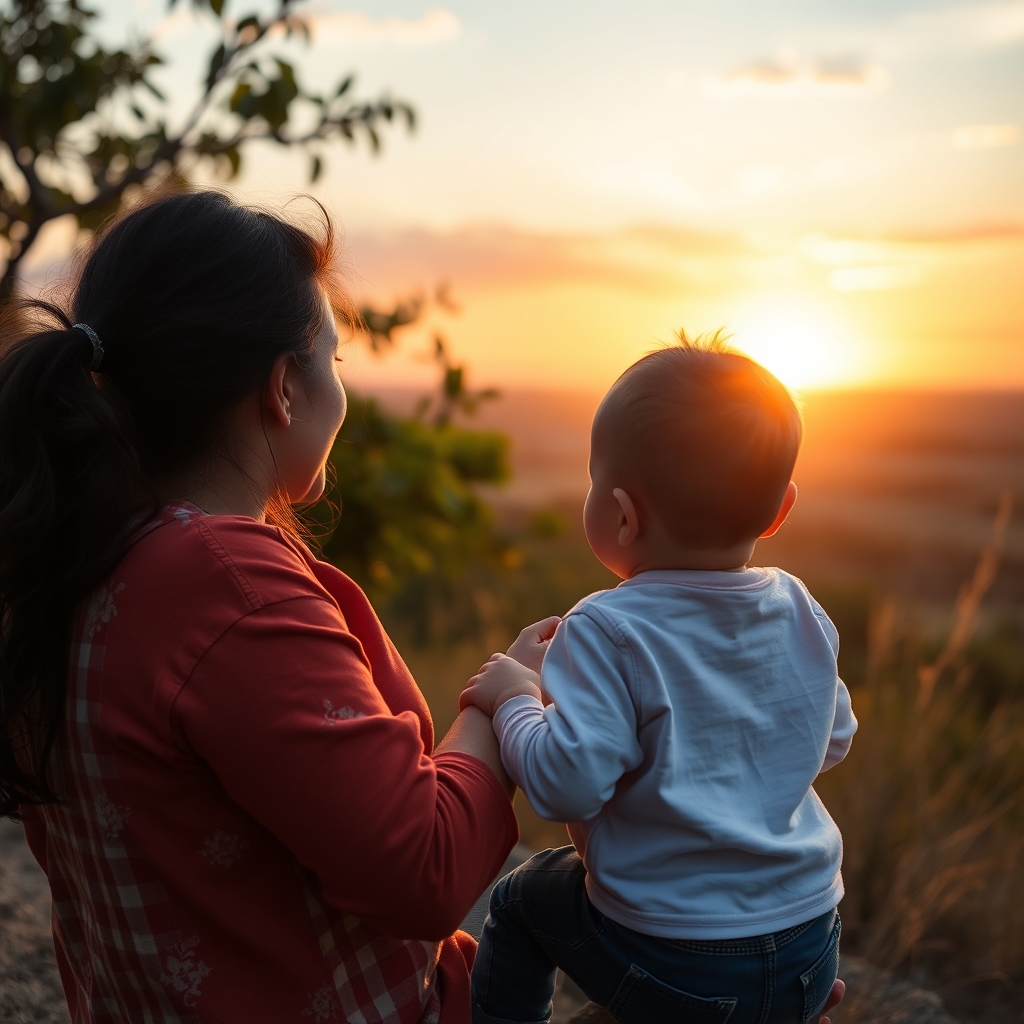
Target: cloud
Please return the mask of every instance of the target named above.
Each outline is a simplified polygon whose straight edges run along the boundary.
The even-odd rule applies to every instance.
[[[957,128],[951,133],[950,140],[954,148],[966,151],[999,148],[1013,145],[1020,141],[1021,133],[1019,126],[1012,124],[980,124]]]
[[[974,264],[981,257],[990,257],[1001,251],[1024,252],[1024,223],[1005,222],[1001,223],[965,225],[959,228],[925,233],[907,233],[880,238],[832,237],[822,234],[809,234],[798,241],[798,252],[813,263],[828,268],[827,279],[831,289],[842,292],[883,290],[913,287],[944,268]]]
[[[950,50],[961,51],[979,48],[987,49],[1011,46],[1024,40],[1024,0],[1000,3],[976,3],[929,11],[920,11],[902,15],[890,25],[890,32],[895,29],[899,37],[887,39],[888,48],[904,52],[922,52]],[[887,33],[876,42],[885,43]]]
[[[982,42],[997,46],[1012,44],[1024,39],[1024,2],[983,6],[974,13],[977,38]]]
[[[878,65],[851,58],[821,60],[814,62],[799,61],[793,54],[784,54],[772,59],[754,62],[703,80],[703,90],[706,94],[723,97],[746,97],[776,99],[805,98],[809,97],[846,98],[877,96],[886,91],[891,83],[891,76],[887,70]]]
[[[940,246],[946,247],[997,244],[1005,244],[1016,245],[1024,243],[1024,222],[1006,221],[968,225],[957,228],[942,229],[928,232],[904,233],[889,240],[894,244]]]
[[[787,240],[746,238],[736,234],[661,226],[582,234],[547,234],[497,225],[479,225],[446,231],[408,230],[388,235],[363,235],[350,239],[348,255],[353,291],[388,299],[415,289],[449,280],[456,293],[556,285],[595,285],[647,296],[702,297],[745,289],[763,289],[803,282],[814,290],[826,283],[835,292],[873,291],[913,287],[951,267],[975,263],[981,255],[1010,251],[1024,253],[1024,223],[980,224],[934,234],[881,237],[831,236],[819,233]]]
[[[851,267],[834,270],[829,275],[829,285],[833,290],[842,291],[883,290],[910,287],[921,282],[925,275],[924,268],[916,265],[883,265],[881,266]]]
[[[750,258],[743,243],[730,236],[683,229],[644,227],[603,234],[542,234],[495,226],[474,226],[447,232],[412,230],[389,236],[364,236],[351,240],[349,255],[357,285],[371,290],[400,290],[450,279],[456,287],[485,288],[572,282],[592,282],[646,292],[674,292],[722,278],[737,261]]]
[[[376,19],[364,13],[355,11],[320,11],[312,13],[309,19],[315,41],[323,45],[339,47],[351,46],[362,47],[389,45],[412,48],[434,45],[456,39],[462,32],[461,20],[450,10],[434,8],[426,11],[419,19],[413,20],[396,17]]]

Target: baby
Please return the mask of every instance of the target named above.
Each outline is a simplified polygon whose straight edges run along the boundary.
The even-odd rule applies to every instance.
[[[810,1022],[837,1001],[841,836],[811,785],[817,775],[844,759],[856,728],[848,692],[837,674],[838,632],[801,581],[777,569],[748,567],[756,541],[779,530],[797,497],[791,476],[802,434],[800,415],[788,391],[765,369],[714,339],[692,342],[683,335],[679,345],[652,353],[629,368],[606,395],[593,421],[585,532],[595,555],[624,582],[584,599],[562,619],[540,624],[532,660],[524,635],[508,656],[494,655],[471,680],[460,701],[492,714],[505,768],[544,818],[568,823],[573,846],[542,852],[497,883],[473,972],[474,1024],[548,1021],[557,966],[623,1024]]]

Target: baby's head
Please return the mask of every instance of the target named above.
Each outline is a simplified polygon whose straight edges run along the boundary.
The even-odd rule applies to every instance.
[[[603,399],[592,427],[590,472],[592,483],[585,514],[587,538],[601,561],[623,578],[654,568],[729,569],[746,563],[757,539],[779,528],[797,495],[790,479],[802,436],[801,416],[789,392],[773,375],[752,360],[729,349],[717,332],[712,338],[691,341],[681,334],[679,344],[650,354],[626,370]]]

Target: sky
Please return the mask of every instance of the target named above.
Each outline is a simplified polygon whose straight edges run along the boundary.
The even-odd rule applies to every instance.
[[[356,385],[421,383],[434,372],[422,356],[430,331],[441,330],[477,383],[603,390],[633,360],[683,329],[692,334],[725,326],[736,343],[796,387],[1024,387],[1024,2],[927,2],[923,0],[670,0],[562,0],[428,4],[392,0],[351,6],[338,0],[300,2],[314,27],[312,47],[281,43],[309,85],[325,88],[354,70],[361,95],[390,94],[413,102],[420,118],[415,133],[388,132],[380,157],[339,143],[323,150],[327,172],[310,188],[305,158],[278,150],[252,150],[235,186],[246,199],[276,205],[306,189],[326,204],[344,229],[345,261],[353,292],[380,304],[446,282],[459,304],[458,315],[434,306],[422,328],[408,331],[397,352],[379,361],[352,345],[348,371]],[[151,34],[168,64],[158,72],[183,118],[214,36],[210,24],[183,2],[171,14],[161,0],[95,0],[109,38]],[[42,262],[61,246],[58,229],[39,251]],[[248,14],[248,4],[229,0],[229,12]]]

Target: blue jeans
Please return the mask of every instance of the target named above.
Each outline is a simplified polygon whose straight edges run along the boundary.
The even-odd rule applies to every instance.
[[[604,916],[590,903],[584,887],[585,869],[573,846],[542,852],[500,880],[494,888],[472,976],[473,1024],[538,1024],[550,1020],[556,968],[561,968],[593,1002],[606,1007],[621,1024],[803,1024],[817,1019],[838,973],[840,921],[836,910],[778,933],[746,938],[706,941],[664,939],[640,934]]]

